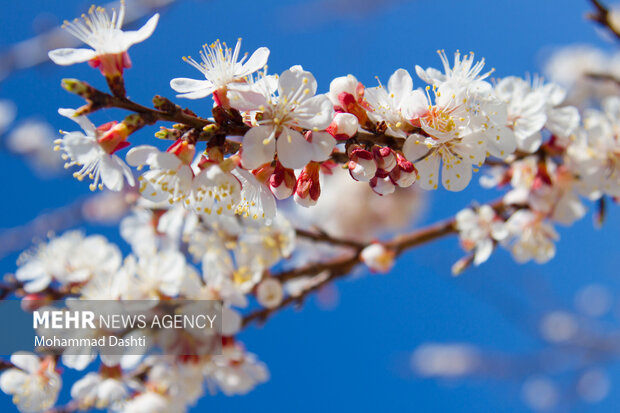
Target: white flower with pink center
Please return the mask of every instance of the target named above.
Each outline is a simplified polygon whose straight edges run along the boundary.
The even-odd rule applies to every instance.
[[[241,46],[241,39],[239,39],[234,49],[226,48],[226,43],[222,43],[218,40],[210,45],[204,45],[200,53],[201,63],[189,57],[184,57],[185,61],[200,71],[204,76],[206,80],[198,80],[187,78],[176,78],[171,80],[170,85],[174,90],[180,93],[178,97],[193,99],[203,98],[211,94],[223,89],[223,93],[215,93],[216,101],[219,105],[227,101],[226,92],[227,87],[234,87],[236,83],[245,83],[245,77],[261,69],[266,65],[270,52],[268,48],[262,47],[256,50],[246,62],[247,54],[239,60],[239,54]]]
[[[55,363],[52,357],[48,357],[41,359],[37,356],[31,353],[23,352],[13,353],[10,359],[12,364],[16,367],[6,370],[0,377],[0,389],[7,394],[13,395],[13,401],[17,406],[21,412],[38,412],[46,410],[55,405],[62,383],[59,373],[55,369]]]
[[[159,14],[152,16],[143,27],[136,31],[125,31],[121,30],[125,14],[125,2],[121,0],[119,12],[113,11],[111,17],[103,7],[92,6],[87,15],[82,15],[83,22],[76,18],[73,22],[65,21],[63,28],[93,49],[78,48],[63,48],[50,51],[49,56],[52,61],[59,65],[70,65],[87,61],[94,67],[99,67],[102,73],[107,76],[119,76],[125,68],[131,67],[131,62],[127,52],[130,47],[145,40],[151,36],[158,22]]]
[[[79,132],[65,132],[63,137],[55,141],[55,150],[61,150],[66,153],[62,156],[66,161],[65,168],[77,165],[83,167],[72,175],[79,180],[88,177],[94,181],[90,185],[91,190],[107,188],[113,191],[119,191],[123,188],[125,178],[131,187],[135,182],[132,172],[122,159],[115,155],[116,151],[130,145],[126,140],[127,136],[123,133],[117,133],[114,129],[115,123],[105,124],[98,128],[85,116],[75,116],[76,111],[72,109],[58,109],[59,114],[73,120],[81,126],[85,133]]]
[[[312,73],[303,70],[301,66],[293,66],[277,79],[277,96],[275,92],[276,83],[273,78],[264,77],[253,83],[247,91],[231,92],[231,105],[239,110],[256,112],[256,126],[252,127],[244,136],[241,156],[243,168],[254,169],[273,160],[276,153],[280,162],[284,167],[292,169],[302,168],[311,161],[321,162],[328,159],[336,142],[330,134],[324,131],[333,120],[334,112],[331,102],[325,95],[316,95],[317,83]],[[309,130],[305,135],[300,131]]]

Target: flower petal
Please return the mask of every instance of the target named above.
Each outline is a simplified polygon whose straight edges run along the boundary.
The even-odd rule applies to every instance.
[[[126,160],[128,164],[136,167],[142,165],[148,164],[151,157],[155,154],[159,153],[159,149],[153,146],[149,145],[141,145],[130,149],[126,155]]]
[[[299,66],[294,66],[282,73],[279,79],[278,92],[280,96],[287,96],[291,97],[301,91],[302,88],[310,90],[306,95],[310,97],[316,95],[317,85],[316,80],[311,72],[305,71]],[[300,96],[304,96],[303,92]]]
[[[170,81],[171,88],[177,92],[182,93],[194,92],[205,89],[214,87],[211,81],[205,80],[199,80],[187,78],[175,78]]]
[[[334,117],[334,112],[332,103],[326,95],[318,95],[303,101],[296,109],[294,113],[298,123],[298,125],[306,129],[312,129],[325,130],[331,123]]]
[[[239,77],[243,77],[255,72],[261,69],[266,65],[268,58],[270,54],[270,50],[266,47],[261,47],[254,52],[247,61],[243,64],[241,74],[240,72]]]
[[[472,174],[472,167],[470,163],[464,162],[455,162],[447,163],[444,159],[442,171],[442,183],[445,188],[451,191],[461,191],[468,185],[471,180]]]
[[[335,138],[326,132],[312,132],[312,153],[311,160],[317,162],[325,161],[329,158],[336,143]]]
[[[402,149],[403,153],[407,160],[414,163],[420,159],[427,155],[430,149],[425,142],[425,137],[421,135],[417,134],[411,134],[407,139],[404,144]]]
[[[112,156],[102,156],[100,165],[99,169],[101,174],[101,179],[103,183],[109,190],[117,192],[122,190],[124,182],[123,176],[123,172],[121,168],[117,162],[115,162]],[[117,159],[119,158],[114,155]]]
[[[274,157],[276,144],[274,135],[275,131],[272,127],[266,126],[258,126],[247,131],[243,139],[241,157],[244,168],[250,169],[254,169],[265,163],[272,161]]]
[[[178,94],[177,97],[181,98],[194,99],[200,99],[205,97],[213,93],[215,89],[214,87],[210,87],[202,89],[201,89],[191,92]]]
[[[393,98],[396,103],[400,103],[407,94],[412,91],[413,87],[413,82],[411,77],[408,71],[402,68],[397,70],[390,78],[388,84],[388,89],[390,93],[394,96]]]
[[[123,32],[123,38],[125,49],[126,50],[132,45],[139,43],[145,40],[151,36],[155,29],[157,25],[159,18],[159,14],[157,13],[148,20],[139,30],[135,31],[127,31]]]
[[[13,354],[10,358],[11,363],[17,367],[28,373],[32,373],[36,372],[39,368],[40,362],[39,358],[35,355],[31,353],[23,351],[21,351]]]
[[[437,153],[433,153],[422,160],[416,163],[415,166],[418,171],[419,177],[418,181],[423,189],[431,190],[432,189],[437,189],[439,178],[438,176],[439,172],[440,157]]]
[[[62,48],[60,49],[56,49],[49,52],[48,53],[49,58],[56,64],[65,66],[88,61],[96,57],[95,51],[88,49]]]
[[[304,167],[311,159],[313,155],[313,150],[312,143],[308,142],[301,133],[289,128],[284,128],[278,139],[277,144],[278,160],[287,168],[296,169]]]
[[[82,128],[88,135],[95,136],[96,129],[93,123],[85,116],[75,116],[76,110],[67,108],[61,108],[57,110],[59,114],[72,120],[82,127]]]

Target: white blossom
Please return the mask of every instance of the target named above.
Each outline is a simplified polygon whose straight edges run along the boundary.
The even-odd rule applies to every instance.
[[[76,111],[72,109],[58,109],[60,114],[78,123],[83,129],[85,133],[77,131],[65,133],[63,137],[55,141],[55,149],[65,151],[65,168],[75,165],[83,167],[73,175],[80,180],[87,176],[93,180],[90,186],[90,190],[107,188],[114,191],[119,191],[123,188],[125,178],[131,187],[135,184],[134,178],[130,169],[114,152],[126,146],[125,137],[120,137],[102,142],[103,133],[99,130],[84,116],[75,116]]]
[[[125,14],[125,1],[121,0],[119,12],[113,11],[111,17],[103,7],[92,6],[89,10],[88,15],[83,15],[84,23],[76,19],[72,22],[65,21],[63,28],[93,49],[78,49],[68,48],[56,49],[49,52],[50,60],[59,65],[68,65],[90,61],[101,67],[103,72],[122,72],[123,68],[131,67],[127,51],[132,45],[142,42],[152,35],[158,22],[159,14],[156,14],[149,19],[146,24],[136,31],[125,31],[121,30]]]
[[[285,168],[301,168],[311,161],[324,161],[328,158],[336,142],[330,134],[324,131],[330,124],[334,115],[333,106],[325,95],[316,95],[317,83],[313,75],[298,66],[294,66],[277,78],[277,86],[272,80],[264,79],[253,84],[255,90],[231,93],[231,106],[243,111],[257,111],[261,114],[256,126],[252,127],[244,136],[241,155],[243,167],[253,169],[273,160],[277,150],[278,159]],[[305,135],[300,132],[300,128],[310,130]]]
[[[241,39],[238,39],[234,51],[227,47],[218,40],[210,45],[204,45],[200,55],[202,61],[198,62],[189,57],[183,59],[204,74],[205,80],[197,80],[186,78],[176,78],[171,80],[170,85],[174,90],[181,93],[177,96],[192,99],[203,98],[222,88],[234,87],[236,82],[243,82],[245,77],[263,68],[266,64],[270,53],[268,48],[262,47],[256,50],[246,62],[247,54],[238,61],[241,45]],[[218,96],[219,99],[226,98],[225,91],[222,96]]]
[[[490,256],[494,248],[496,242],[504,240],[508,235],[503,221],[489,205],[483,205],[475,210],[468,208],[460,211],[456,216],[456,226],[458,230],[462,245],[466,251],[475,250],[474,260],[474,264],[478,265],[486,261]]]
[[[55,368],[55,364],[52,358],[47,357],[42,360],[34,354],[25,352],[17,352],[12,355],[10,359],[12,364],[16,367],[4,371],[0,377],[0,388],[4,392],[13,396],[13,401],[21,412],[27,413],[34,412],[40,412],[51,408],[56,402],[62,383],[61,379]]]

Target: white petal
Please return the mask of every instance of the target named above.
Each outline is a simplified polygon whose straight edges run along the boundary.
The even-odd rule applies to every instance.
[[[570,106],[563,107],[551,110],[548,115],[547,125],[546,125],[549,130],[560,138],[566,138],[578,127],[580,119],[579,111],[576,107]]]
[[[493,250],[493,243],[491,239],[485,238],[478,243],[476,247],[475,255],[474,260],[474,265],[479,265],[487,261],[491,254]]]
[[[60,48],[62,49],[56,49],[49,52],[48,51],[48,55],[53,62],[59,65],[70,65],[78,63],[82,63],[90,60],[96,57],[95,51],[88,49]]]
[[[194,92],[205,89],[214,87],[210,81],[206,80],[199,80],[187,78],[175,78],[170,81],[171,88],[177,92],[182,93]]]
[[[94,138],[83,134],[79,132],[73,132],[65,135],[63,139],[63,145],[65,150],[69,155],[69,156],[80,164],[87,164],[94,161],[104,153],[103,150]]]
[[[457,162],[446,163],[444,159],[442,171],[442,181],[445,188],[451,191],[462,191],[469,183],[472,176],[472,168],[471,164],[464,162],[457,163]]]
[[[129,167],[122,159],[115,155],[112,155],[112,158],[116,163],[119,167],[126,179],[129,186],[133,186],[137,183],[136,182],[133,176],[133,173]]]
[[[304,167],[310,161],[313,154],[312,144],[306,140],[300,132],[284,127],[282,132],[278,138],[277,145],[278,158],[282,164],[287,168],[296,169]]]
[[[125,50],[129,48],[130,46],[141,42],[145,40],[151,36],[155,29],[157,25],[159,17],[159,14],[154,14],[138,31],[127,31],[123,32],[123,38]]]
[[[244,168],[250,169],[254,169],[268,162],[272,161],[274,157],[276,144],[273,136],[274,129],[268,126],[257,126],[259,127],[254,127],[247,131],[243,138],[241,158]]]
[[[96,128],[92,122],[85,116],[75,116],[76,110],[72,109],[65,108],[61,108],[57,110],[59,114],[68,118],[72,120],[82,127],[82,129],[90,135],[93,136],[95,135]]]
[[[423,189],[431,190],[432,189],[437,189],[439,178],[439,172],[440,156],[435,153],[429,156],[428,156],[421,161],[416,163],[415,166],[418,171],[419,177],[418,181]]]
[[[236,87],[233,87],[234,83],[230,86],[227,95],[230,102],[231,106],[241,111],[247,111],[258,110],[262,106],[267,106],[267,101],[264,95],[251,90],[240,90]]]
[[[257,49],[243,65],[242,68],[242,73],[239,74],[240,77],[246,76],[257,71],[261,69],[266,65],[270,52],[270,50],[266,47],[262,47]]]
[[[429,149],[425,142],[424,136],[417,134],[413,134],[408,137],[403,146],[402,150],[404,155],[409,161],[414,163],[423,157],[426,156],[429,151]]]
[[[517,139],[518,148],[523,151],[530,153],[536,152],[542,143],[542,134],[539,132],[537,132],[530,136],[529,136],[524,139]],[[517,137],[516,133],[514,137]]]
[[[308,129],[313,129],[324,130],[329,126],[333,119],[334,115],[333,105],[326,95],[318,95],[303,101],[295,110],[295,116],[298,121],[299,126]]]
[[[214,87],[206,87],[208,88],[201,89],[191,92],[178,94],[177,97],[181,98],[194,99],[200,99],[205,97],[213,93],[215,89]]]
[[[335,138],[328,133],[324,132],[312,132],[312,155],[311,160],[317,162],[325,161],[329,158],[336,143]]]
[[[13,354],[10,358],[11,363],[18,367],[26,372],[31,373],[35,372],[39,369],[40,363],[39,358],[35,355],[31,353],[23,351],[21,351]]]
[[[390,93],[394,95],[394,102],[400,103],[403,98],[413,89],[413,82],[411,77],[407,70],[401,68],[397,70],[390,78],[388,84],[388,89]]]
[[[500,158],[504,158],[513,153],[517,147],[517,143],[515,135],[513,131],[506,127],[496,127],[488,131],[489,135],[490,133],[487,149],[492,155]]]
[[[156,169],[160,169],[177,170],[182,162],[177,156],[171,153],[167,152],[158,152],[148,160],[151,168]]]
[[[12,368],[4,372],[0,377],[0,388],[4,393],[9,394],[14,394],[22,389],[26,380],[29,376],[29,375],[17,369]]]
[[[112,157],[119,159],[116,155],[111,156],[106,156],[102,157],[100,165],[101,180],[106,187],[111,190],[117,192],[122,190],[124,182],[123,171],[118,163]]]
[[[34,279],[30,282],[26,283],[24,287],[24,290],[29,293],[36,293],[41,291],[48,287],[52,280],[52,277],[48,276],[49,275],[45,275],[38,278]]]
[[[421,90],[417,89],[406,95],[403,99],[400,105],[402,114],[405,118],[410,120],[418,118],[428,112],[428,108],[429,104],[426,95]]]
[[[280,96],[291,96],[303,88],[309,90],[307,96],[314,96],[317,89],[317,83],[312,73],[305,71],[299,67],[294,67],[284,72],[283,72],[279,79],[278,92]]]
[[[128,164],[134,166],[138,166],[148,164],[152,156],[160,152],[156,147],[149,145],[140,145],[129,150],[126,156],[126,160]]]

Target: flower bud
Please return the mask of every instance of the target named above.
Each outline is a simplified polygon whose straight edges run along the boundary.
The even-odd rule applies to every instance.
[[[380,176],[376,176],[370,180],[370,186],[372,190],[376,193],[381,196],[390,194],[394,192],[396,187],[392,181],[389,176],[382,177]]]
[[[355,148],[350,154],[350,161],[348,162],[348,166],[350,174],[355,180],[366,182],[373,178],[377,170],[377,166],[373,156],[369,151],[359,148]]]
[[[97,131],[100,135],[98,139],[98,143],[107,153],[111,154],[130,145],[130,143],[126,141],[129,135],[141,128],[146,124],[143,118],[138,114],[133,114],[127,116],[121,123],[113,122],[109,122],[98,127]]]
[[[325,130],[329,133],[337,140],[346,140],[354,136],[357,132],[359,127],[359,123],[357,118],[355,115],[348,113],[336,113],[331,125]]]
[[[396,152],[396,160],[397,164],[395,168],[390,172],[390,178],[394,184],[398,186],[403,188],[411,186],[415,182],[417,178],[417,171],[414,165],[409,161],[402,155]]]
[[[256,294],[257,299],[260,305],[267,308],[274,308],[281,304],[283,297],[283,289],[281,283],[277,279],[273,278],[267,278],[260,283],[257,287]]]
[[[166,152],[171,153],[177,156],[184,164],[189,165],[191,164],[194,158],[195,152],[195,146],[184,140],[179,139],[169,147]]]
[[[330,84],[330,89],[327,95],[330,100],[335,107],[339,107],[344,110],[347,110],[342,104],[339,97],[344,93],[354,96],[354,100],[357,100],[357,92],[361,90],[363,94],[363,85],[362,89],[359,89],[360,82],[352,75],[348,75],[346,76],[338,77],[332,80]]]
[[[291,196],[295,192],[296,182],[296,178],[293,170],[285,168],[278,162],[274,172],[269,179],[269,186],[271,191],[276,198],[282,200]]]
[[[358,82],[354,76],[350,75],[334,79],[330,84],[330,90],[327,95],[334,106],[337,112],[346,112],[355,115],[358,119],[360,124],[370,127],[373,124],[368,117],[366,110],[369,106],[363,101],[364,93],[364,87],[362,83]]]
[[[304,168],[300,174],[296,185],[295,196],[295,200],[300,206],[308,207],[316,204],[320,195],[320,187],[319,176],[320,164],[315,162],[309,162]]]
[[[388,249],[382,244],[375,242],[364,248],[361,253],[361,259],[369,268],[373,272],[382,273],[386,273],[390,271],[394,264],[395,258],[395,251]]]
[[[372,150],[374,158],[376,162],[378,168],[390,172],[396,165],[396,158],[392,149],[388,147],[384,147],[374,146]]]
[[[71,93],[76,94],[85,99],[90,99],[95,92],[95,90],[92,86],[85,82],[75,79],[62,79],[61,84],[62,88]]]
[[[177,129],[172,129],[164,127],[160,127],[160,130],[154,134],[156,138],[164,140],[176,140],[181,137],[181,132]]]

